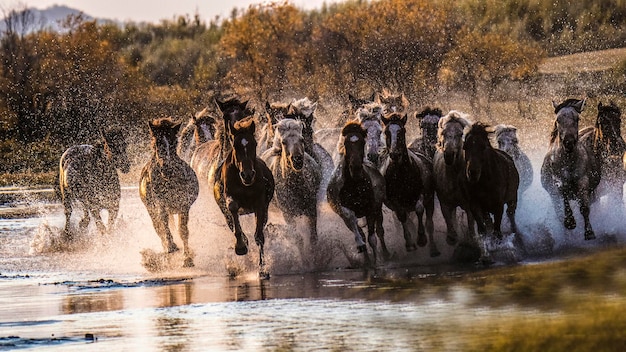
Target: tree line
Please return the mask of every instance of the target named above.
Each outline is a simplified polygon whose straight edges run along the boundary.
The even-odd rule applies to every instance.
[[[538,65],[546,56],[617,47],[626,42],[626,0],[462,0],[350,0],[340,3],[324,5],[321,9],[304,11],[287,2],[251,6],[244,10],[233,9],[229,18],[205,20],[196,15],[184,15],[155,24],[126,23],[122,25],[87,21],[79,15],[67,17],[59,32],[36,28],[32,15],[24,4],[5,12],[5,28],[0,37],[0,135],[0,173],[43,172],[54,170],[59,156],[69,145],[93,142],[102,130],[115,126],[125,127],[134,136],[145,137],[145,121],[157,117],[170,116],[184,118],[211,104],[216,94],[232,92],[248,97],[260,107],[264,102],[304,96],[338,105],[347,104],[347,94],[367,96],[384,88],[405,93],[415,105],[426,104],[439,95],[454,92],[464,94],[475,109],[481,109],[481,96],[488,100],[503,82],[513,82],[522,86],[531,84],[538,73]]]

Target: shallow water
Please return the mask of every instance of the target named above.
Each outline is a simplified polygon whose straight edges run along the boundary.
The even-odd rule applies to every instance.
[[[441,218],[436,219],[437,243],[443,256],[430,259],[427,247],[406,254],[399,226],[390,213],[385,213],[386,237],[394,258],[370,270],[357,269],[361,259],[355,252],[352,238],[338,218],[322,205],[319,222],[320,243],[314,252],[306,239],[301,239],[297,230],[286,226],[276,211],[271,212],[266,249],[271,276],[271,280],[259,280],[256,270],[258,252],[251,240],[251,253],[244,257],[234,256],[232,237],[212,200],[202,193],[191,214],[191,246],[195,254],[195,268],[181,269],[182,257],[174,255],[167,269],[152,273],[142,265],[142,250],[161,252],[160,243],[134,187],[124,189],[119,222],[111,234],[102,237],[92,226],[71,249],[55,246],[64,221],[59,205],[26,201],[27,207],[36,209],[37,216],[0,219],[0,349],[123,350],[313,350],[398,351],[463,350],[467,340],[484,333],[481,327],[501,317],[540,317],[564,314],[555,307],[545,310],[511,302],[495,307],[476,303],[480,293],[460,283],[463,278],[479,269],[471,265],[451,265],[451,249],[446,245]],[[529,195],[526,203],[521,204],[518,218],[530,248],[535,250],[535,258],[522,258],[521,265],[551,258],[550,250],[541,254],[541,234],[550,233],[555,225],[546,220],[545,196],[538,192]],[[601,245],[584,243],[581,231],[553,234],[555,251],[563,248],[592,249]],[[623,235],[615,230],[615,219],[606,219],[598,227],[609,241],[623,243]],[[244,228],[251,232],[252,219],[244,219]],[[411,286],[393,284],[395,280],[410,280]],[[513,264],[505,261],[496,266]]]

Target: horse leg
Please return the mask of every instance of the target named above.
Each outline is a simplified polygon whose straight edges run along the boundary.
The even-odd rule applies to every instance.
[[[377,260],[377,244],[375,232],[375,221],[376,220],[371,217],[366,217],[368,232],[368,242],[373,253],[373,264],[375,267]]]
[[[235,253],[238,255],[244,255],[248,253],[248,240],[242,230],[239,218],[239,205],[232,197],[228,197],[226,201],[226,205],[229,213],[232,220],[234,230],[234,234],[236,238]],[[227,221],[228,223],[228,216]]]
[[[63,202],[65,218],[66,220],[63,235],[66,240],[70,240],[72,239],[72,235],[70,231],[70,222],[72,210],[72,203],[70,199],[69,201],[69,197],[63,197]]]
[[[511,231],[514,235],[513,244],[524,253],[526,253],[526,249],[521,234],[520,234],[517,226],[515,217],[517,205],[517,202],[511,202],[507,203],[507,208],[506,212],[511,226]]]
[[[568,197],[563,196],[564,221],[564,225],[566,229],[571,230],[575,229],[576,225],[576,222],[574,217],[573,214]],[[581,208],[581,213],[582,211],[582,206]]]
[[[481,256],[479,260],[483,265],[488,265],[493,263],[488,250],[486,240],[487,234],[487,230],[482,211],[480,208],[473,208],[468,214],[468,224],[469,222],[469,217],[471,213],[476,224],[477,230],[477,240],[478,240],[481,253]],[[500,221],[501,223],[502,212],[501,208],[499,216],[496,213],[496,222],[498,222],[498,230]]]
[[[418,231],[417,244],[419,247],[423,247],[427,244],[427,240],[425,228],[423,220],[424,211],[423,196],[418,201],[415,206],[415,211],[417,216],[418,222]]]
[[[112,231],[114,225],[119,211],[119,204],[115,204],[109,208],[108,211],[108,232]]]
[[[399,221],[400,221],[402,226],[404,239],[405,239],[405,248],[408,253],[417,249],[417,245],[412,239],[411,233],[409,229],[408,222],[408,215],[406,211],[402,210],[393,211]]]
[[[589,218],[590,213],[589,196],[584,196],[579,199],[579,203],[580,211],[583,217],[585,230],[584,235],[584,240],[592,240],[596,238],[595,234],[592,228]]]
[[[383,218],[382,209],[379,209],[375,215],[374,221],[377,235],[381,244],[382,249],[383,253],[383,260],[387,260],[391,257],[385,242],[384,237]]]
[[[183,243],[183,250],[184,258],[183,267],[193,267],[194,265],[193,260],[193,256],[189,247],[189,231],[188,227],[189,215],[189,210],[185,210],[179,214],[179,235]]]
[[[81,219],[79,221],[78,228],[81,233],[85,232],[90,222],[90,213],[89,215],[90,210],[87,204],[83,202],[82,201],[83,209],[83,215]]]
[[[458,240],[458,236],[455,228],[454,227],[454,221],[453,221],[456,217],[456,207],[449,206],[444,204],[440,202],[440,208],[446,224],[447,232],[446,241],[448,245],[452,246],[456,245]]]
[[[268,212],[266,208],[259,211],[255,212],[256,223],[255,236],[255,241],[259,249],[259,276],[262,278],[269,279],[269,273],[266,271],[264,257],[264,249],[265,237],[263,232],[268,219]]]
[[[93,205],[91,205],[89,211],[91,217],[93,218],[97,228],[102,235],[105,235],[107,231],[103,221],[100,214],[101,210]]]
[[[149,214],[152,220],[155,230],[162,241],[162,245],[164,249],[167,253],[172,253],[178,251],[178,247],[174,241],[168,225],[169,221],[169,215],[165,209],[152,208],[148,208]]]
[[[426,232],[428,235],[428,240],[430,244],[430,257],[436,257],[441,254],[436,245],[434,238],[434,225],[433,221],[434,209],[434,193],[425,195],[424,200],[424,205],[426,213],[425,225],[426,227]]]

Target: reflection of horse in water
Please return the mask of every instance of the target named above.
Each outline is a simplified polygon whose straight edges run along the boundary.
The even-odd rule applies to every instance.
[[[549,149],[545,156],[541,170],[541,182],[543,187],[550,195],[557,217],[564,220],[564,227],[571,230],[577,226],[570,204],[570,200],[577,200],[584,220],[584,239],[589,240],[596,238],[589,219],[591,198],[593,193],[600,181],[600,163],[596,160],[594,152],[584,143],[579,143],[579,124],[580,114],[584,108],[585,100],[569,99],[559,104],[553,103],[556,116],[551,136]]]
[[[127,142],[122,132],[118,130],[112,130],[103,134],[100,142],[93,145],[78,145],[68,148],[60,158],[59,167],[59,187],[66,220],[64,231],[64,236],[68,239],[72,238],[70,231],[70,221],[73,208],[77,203],[82,203],[83,209],[83,216],[79,223],[79,228],[82,233],[87,227],[92,217],[98,229],[103,235],[107,230],[100,216],[101,210],[108,210],[108,229],[111,230],[118,214],[121,192],[119,179],[116,169],[120,169],[123,173],[127,173],[131,167],[127,153]]]
[[[364,162],[366,132],[357,121],[349,121],[342,130],[342,142],[340,146],[340,160],[335,169],[328,184],[327,193],[328,201],[334,212],[338,214],[353,234],[357,245],[357,250],[364,255],[366,265],[369,265],[369,258],[365,241],[365,235],[358,224],[358,218],[366,217],[368,232],[367,241],[370,245],[376,264],[377,256],[377,243],[374,232],[381,241],[383,256],[388,259],[390,255],[384,240],[384,236],[382,207],[385,194],[385,180],[377,169]]]
[[[416,154],[408,150],[406,142],[406,130],[407,114],[392,113],[382,117],[387,151],[381,159],[380,171],[386,181],[386,198],[384,204],[392,210],[402,225],[406,251],[416,250],[418,245],[423,247],[430,240],[430,255],[434,257],[440,255],[433,238],[434,226],[433,221],[435,188],[432,163],[427,157],[421,154]],[[418,223],[418,233],[417,244],[413,239],[408,225],[410,221],[408,217],[411,212],[416,212]]]
[[[302,133],[304,122],[293,119],[287,115],[282,120],[278,121],[274,127],[275,134],[273,147],[265,152],[262,157],[272,172],[276,185],[276,195],[274,199],[282,212],[286,222],[289,225],[293,224],[296,217],[304,215],[307,219],[307,227],[310,231],[309,236],[311,243],[315,243],[317,239],[317,197],[321,180],[321,171],[318,163],[305,151]]]
[[[489,139],[487,127],[481,123],[474,123],[466,134],[463,146],[465,157],[465,174],[466,178],[465,191],[468,196],[470,210],[476,222],[479,236],[478,241],[481,246],[481,261],[488,263],[492,262],[486,247],[485,237],[487,232],[486,223],[493,214],[493,235],[498,241],[502,241],[501,224],[505,204],[506,206],[506,213],[510,223],[511,232],[515,234],[515,244],[523,248],[522,240],[517,228],[515,217],[517,206],[517,195],[519,184],[519,176],[513,160],[510,156],[503,151],[492,147]]]
[[[229,125],[226,131],[230,151],[224,155],[223,163],[219,158],[214,161],[209,174],[209,184],[213,191],[215,199],[226,220],[228,226],[234,233],[236,239],[235,252],[238,256],[248,254],[248,240],[241,227],[239,215],[254,213],[256,219],[255,236],[255,241],[259,248],[259,275],[267,278],[269,274],[265,271],[264,248],[265,239],[264,228],[268,219],[268,210],[269,204],[273,197],[275,185],[272,173],[263,160],[256,156],[255,123],[251,117],[234,122],[231,126],[229,121],[225,121],[225,125]]]
[[[500,125],[495,126],[495,135],[497,144],[499,149],[505,152],[512,157],[519,174],[520,182],[518,193],[518,198],[531,186],[533,179],[533,171],[531,162],[528,156],[520,148],[517,134],[517,130],[516,126],[500,124]]]
[[[189,163],[196,148],[197,148],[204,143],[215,138],[215,118],[208,114],[208,110],[206,107],[205,109],[197,113],[189,120],[188,124],[184,127],[180,133],[177,151],[179,155],[185,162]]]
[[[621,135],[621,112],[618,106],[613,102],[608,105],[598,104],[598,113],[595,125],[594,127],[586,127],[579,132],[580,139],[580,143],[584,144],[588,150],[593,150],[596,160],[601,163],[601,180],[595,193],[596,198],[603,196],[607,196],[611,206],[616,206],[619,211],[623,211],[623,186],[626,180],[626,172],[623,168],[623,157],[626,150],[626,143]]]
[[[160,238],[164,249],[168,253],[178,252],[178,247],[174,241],[169,226],[170,216],[178,215],[178,232],[183,243],[184,261],[183,266],[190,267],[194,265],[191,251],[188,244],[189,234],[188,225],[190,208],[197,198],[199,190],[198,180],[195,173],[188,164],[181,159],[176,152],[177,142],[177,134],[180,128],[181,123],[174,123],[169,117],[149,122],[153,153],[150,160],[146,164],[141,173],[139,191],[140,197],[147,209],[156,232]]]

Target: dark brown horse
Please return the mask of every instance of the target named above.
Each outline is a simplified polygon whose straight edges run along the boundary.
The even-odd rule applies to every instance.
[[[89,224],[91,218],[93,218],[99,231],[104,234],[107,230],[100,216],[101,210],[108,210],[108,227],[110,231],[117,217],[121,193],[119,179],[116,168],[125,173],[129,172],[130,164],[127,152],[127,142],[122,132],[118,130],[112,130],[103,134],[100,142],[93,145],[79,145],[68,148],[60,158],[59,167],[59,188],[66,219],[64,231],[64,236],[68,239],[72,238],[70,230],[70,220],[74,204],[82,202],[83,210],[83,216],[79,223],[79,229],[83,232]]]
[[[493,234],[498,240],[502,240],[501,223],[505,204],[506,206],[506,213],[510,223],[511,232],[515,234],[515,244],[520,246],[524,245],[518,232],[515,217],[517,205],[517,195],[519,184],[519,176],[513,160],[506,152],[493,148],[489,140],[487,126],[479,122],[473,124],[465,136],[463,147],[465,156],[465,174],[466,178],[465,191],[469,200],[469,208],[476,222],[481,250],[481,262],[491,262],[486,246],[485,237],[487,233],[486,223],[487,217],[493,216]]]
[[[231,125],[226,132],[228,136],[228,142],[231,146],[223,161],[215,161],[210,172],[210,185],[213,189],[215,199],[226,220],[228,226],[234,233],[236,240],[235,251],[236,255],[245,255],[248,251],[248,240],[241,227],[239,215],[255,213],[256,221],[255,233],[254,237],[260,253],[259,264],[259,273],[261,277],[270,277],[265,269],[264,252],[264,246],[265,240],[264,229],[268,219],[268,208],[274,194],[275,183],[271,172],[262,159],[256,156],[255,123],[251,117],[238,121]]]
[[[402,225],[406,250],[412,251],[417,249],[417,245],[424,246],[430,241],[430,253],[432,257],[440,255],[433,238],[434,227],[433,222],[435,188],[432,163],[426,156],[409,151],[406,144],[406,130],[407,114],[392,113],[382,117],[386,146],[387,150],[383,155],[380,168],[381,173],[385,179],[386,197],[384,204],[392,210]],[[418,221],[418,234],[417,243],[413,240],[408,224],[408,217],[412,211],[416,213]]]
[[[366,266],[370,263],[363,231],[358,225],[358,218],[366,217],[368,232],[367,240],[372,250],[375,264],[377,259],[377,242],[374,233],[376,233],[381,242],[384,257],[388,259],[389,253],[384,240],[384,236],[382,207],[385,195],[385,181],[378,170],[364,163],[365,151],[365,140],[367,133],[358,122],[349,121],[342,130],[342,142],[340,146],[341,158],[332,175],[327,188],[327,195],[328,201],[333,211],[339,215],[354,236],[358,251],[364,254]]]
[[[587,241],[596,238],[589,219],[591,198],[593,193],[600,181],[601,170],[600,165],[597,161],[593,150],[583,143],[579,143],[579,124],[580,114],[584,108],[585,100],[569,99],[559,104],[552,102],[556,116],[551,134],[549,149],[544,159],[541,171],[541,181],[543,188],[547,191],[551,198],[558,218],[563,218],[565,227],[570,230],[576,228],[576,222],[570,204],[570,200],[577,200],[585,223],[584,237]]]
[[[437,108],[426,107],[425,109],[420,112],[415,114],[415,116],[419,123],[419,127],[421,132],[421,136],[417,137],[409,144],[408,148],[415,153],[420,153],[427,156],[432,160],[437,148],[437,137],[438,123],[442,115],[442,111]]]
[[[139,189],[140,197],[147,209],[156,232],[160,238],[164,249],[168,253],[178,251],[178,247],[174,241],[169,226],[170,216],[178,215],[178,232],[183,243],[184,259],[183,267],[190,267],[194,265],[191,251],[188,244],[189,234],[188,225],[190,208],[197,198],[199,190],[198,180],[196,175],[189,165],[180,158],[176,152],[178,139],[176,138],[182,123],[174,123],[171,118],[164,118],[149,122],[153,153],[150,160],[145,165],[141,173]]]
[[[393,94],[387,89],[383,89],[378,95],[377,93],[376,101],[384,106],[384,114],[387,114],[395,112],[400,113],[408,113],[409,102],[404,93],[397,94]]]
[[[595,125],[594,127],[586,127],[580,131],[580,142],[584,144],[589,149],[594,151],[596,161],[601,163],[601,180],[595,193],[596,198],[603,196],[607,196],[611,205],[623,209],[623,187],[626,180],[626,172],[623,167],[622,159],[626,151],[626,143],[621,135],[621,110],[614,102],[610,102],[610,105],[604,105],[600,102],[598,105],[598,113]]]
[[[206,142],[215,138],[216,131],[215,122],[216,122],[215,118],[209,115],[207,107],[201,111],[192,116],[187,125],[182,130],[180,133],[177,151],[179,155],[185,162],[189,163],[196,148]]]

